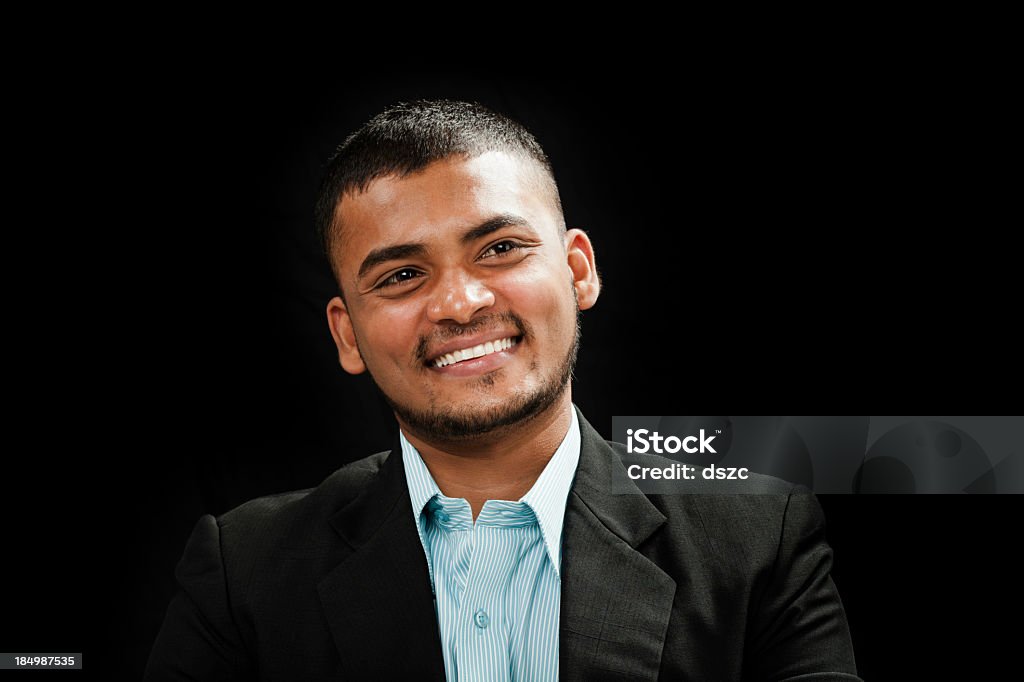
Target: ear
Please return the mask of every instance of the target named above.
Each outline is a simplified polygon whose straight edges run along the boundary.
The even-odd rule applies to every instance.
[[[339,361],[344,370],[351,374],[361,374],[366,368],[357,345],[351,318],[348,313],[346,305],[341,298],[336,296],[329,301],[327,308],[328,323],[339,354]]]
[[[577,297],[579,309],[584,310],[591,308],[597,301],[600,291],[600,281],[596,265],[593,247],[586,233],[579,229],[571,229],[566,232],[565,239],[568,263]]]

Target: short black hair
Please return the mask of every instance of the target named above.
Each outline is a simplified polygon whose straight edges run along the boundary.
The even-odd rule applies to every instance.
[[[406,176],[434,162],[454,156],[474,157],[489,151],[503,151],[527,156],[538,163],[549,180],[555,206],[561,215],[562,207],[550,160],[532,134],[521,124],[478,103],[448,100],[419,100],[398,103],[377,114],[343,142],[328,161],[325,177],[321,184],[314,211],[315,226],[328,259],[334,269],[333,252],[339,234],[333,219],[341,195],[350,190],[365,191],[373,180],[390,175]]]

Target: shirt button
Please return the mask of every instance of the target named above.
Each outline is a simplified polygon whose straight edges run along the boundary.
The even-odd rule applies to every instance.
[[[488,627],[490,620],[488,615],[485,610],[481,609],[474,614],[474,621],[477,627],[484,629]]]

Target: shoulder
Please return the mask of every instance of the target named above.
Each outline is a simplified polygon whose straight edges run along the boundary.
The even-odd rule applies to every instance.
[[[353,462],[337,470],[314,488],[270,495],[248,501],[217,517],[223,551],[228,552],[233,549],[250,556],[282,551],[302,552],[324,546],[333,532],[328,522],[333,515],[356,499],[376,477],[390,452],[384,451]]]
[[[829,552],[824,540],[825,520],[815,496],[808,488],[773,477],[751,473],[746,480],[709,480],[699,477],[685,483],[633,490],[642,495],[666,518],[659,532],[641,551],[670,575],[698,581],[706,591],[724,585],[736,593],[743,593],[767,584],[780,562],[788,565],[796,554],[803,552],[827,560]],[[676,461],[651,455],[630,455],[620,443],[607,442],[626,467],[638,460],[648,466],[672,466]]]
[[[238,631],[245,642],[256,642],[256,621],[268,614],[283,614],[295,611],[316,613],[310,605],[316,598],[315,586],[318,579],[341,559],[348,546],[338,538],[330,519],[339,510],[351,505],[373,482],[390,453],[382,452],[352,463],[334,472],[315,488],[266,496],[248,501],[219,516],[203,515],[196,524],[175,570],[175,576],[185,600],[176,608],[197,609],[203,623],[221,633]]]

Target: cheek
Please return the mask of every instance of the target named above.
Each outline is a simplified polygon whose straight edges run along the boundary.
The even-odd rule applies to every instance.
[[[418,340],[416,324],[419,317],[417,312],[406,306],[380,306],[375,309],[364,310],[363,318],[372,320],[371,324],[356,326],[357,340],[360,344],[360,351],[365,359],[370,358],[378,369],[391,365],[405,366]]]
[[[575,305],[573,299],[569,273],[547,269],[541,271],[525,269],[502,278],[500,290],[502,297],[506,299],[511,310],[523,316],[526,321],[534,327],[534,333],[541,338],[563,335],[570,326],[575,324]]]

